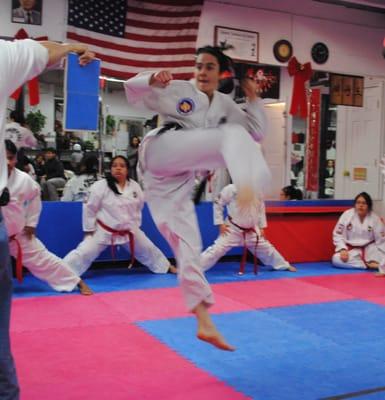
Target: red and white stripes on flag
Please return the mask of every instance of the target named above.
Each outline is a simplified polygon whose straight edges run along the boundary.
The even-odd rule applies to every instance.
[[[203,0],[127,0],[127,10],[124,37],[117,37],[70,25],[67,28],[67,37],[69,41],[86,43],[102,62],[102,74],[116,78],[127,79],[142,71],[168,69],[173,73],[175,79],[187,79],[191,78],[193,70],[198,30]],[[83,13],[85,19],[87,14]]]

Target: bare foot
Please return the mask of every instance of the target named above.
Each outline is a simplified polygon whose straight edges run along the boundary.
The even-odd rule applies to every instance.
[[[78,286],[81,294],[84,295],[92,295],[93,293],[92,289],[82,280],[80,280],[77,286]]]
[[[197,338],[201,340],[209,343],[218,348],[222,350],[229,351],[233,351],[236,349],[226,342],[224,338],[217,329],[212,321],[209,313],[207,304],[203,302],[199,303],[194,310],[195,315],[196,314],[198,325]]]
[[[170,265],[168,271],[166,272],[173,274],[177,274],[177,269],[174,265]]]
[[[376,277],[383,278],[385,277],[385,273],[381,272],[377,272],[374,274]]]
[[[375,261],[369,261],[367,264],[367,268],[369,269],[373,269],[378,270],[379,267],[379,263]]]
[[[297,272],[297,270],[295,266],[290,265],[287,270],[291,272]]]

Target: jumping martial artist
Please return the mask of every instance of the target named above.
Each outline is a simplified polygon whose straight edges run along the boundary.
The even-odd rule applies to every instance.
[[[35,233],[42,207],[40,186],[26,173],[15,168],[17,160],[17,149],[14,143],[10,140],[6,140],[6,149],[8,164],[8,187],[10,194],[10,201],[3,209],[3,214],[9,237],[11,255],[16,258],[17,271],[18,279],[21,280],[21,262],[33,275],[46,282],[54,289],[58,291],[72,291],[78,286],[81,293],[85,295],[93,294],[91,290],[71,269],[64,261],[55,255],[49,252],[40,240],[36,238]]]
[[[90,187],[88,199],[83,205],[83,229],[86,236],[79,246],[64,257],[65,262],[69,264],[74,271],[81,276],[87,270],[102,251],[110,245],[121,245],[131,252],[131,261],[135,258],[155,273],[176,273],[176,269],[156,246],[150,240],[140,228],[144,203],[144,194],[138,183],[128,177],[129,167],[128,160],[122,156],[117,156],[112,159],[110,166],[111,173],[106,178],[96,182]]]
[[[256,269],[256,256],[266,265],[270,265],[274,270],[288,270],[295,273],[296,268],[288,263],[269,241],[264,236],[264,230],[267,226],[264,201],[260,200],[256,201],[254,212],[247,226],[242,226],[238,219],[240,211],[236,200],[237,196],[237,191],[234,184],[230,184],[223,189],[213,204],[214,224],[219,226],[220,234],[212,246],[209,247],[202,253],[201,260],[203,270],[206,271],[216,264],[217,261],[228,252],[231,248],[239,246],[244,246],[244,252],[241,263],[240,274],[244,273],[247,252],[247,248],[253,255]],[[224,220],[224,212],[225,206],[227,209],[227,218]]]
[[[373,203],[369,194],[362,192],[355,197],[354,202],[354,207],[344,212],[340,217],[333,231],[333,242],[335,246],[335,253],[332,258],[332,265],[339,268],[370,269],[380,269],[380,275],[385,274],[385,225],[377,214],[372,211]]]
[[[163,126],[149,132],[140,146],[139,155],[140,168],[142,172],[146,199],[157,227],[169,243],[177,259],[180,284],[189,310],[195,313],[198,322],[197,337],[223,350],[233,350],[216,328],[207,309],[214,303],[213,293],[204,275],[200,262],[201,240],[193,203],[191,198],[195,180],[195,172],[201,170],[210,170],[227,167],[233,181],[239,192],[238,200],[244,212],[244,220],[248,219],[247,213],[254,201],[256,195],[261,192],[270,180],[270,174],[260,148],[254,145],[254,140],[260,141],[266,133],[266,119],[262,101],[257,97],[257,82],[250,79],[243,79],[242,85],[248,99],[245,112],[226,95],[217,91],[221,74],[229,69],[230,61],[218,48],[208,46],[198,49],[193,82],[174,80],[172,74],[166,70],[139,74],[124,83],[128,102],[133,107],[144,108],[160,115]]]

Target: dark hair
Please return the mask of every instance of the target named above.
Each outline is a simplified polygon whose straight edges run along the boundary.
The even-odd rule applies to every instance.
[[[136,135],[134,135],[130,137],[130,143],[129,141],[130,147],[133,147],[134,145],[134,140],[135,138],[138,139],[138,146],[140,143],[140,137]]]
[[[15,111],[11,111],[10,116],[10,118],[21,125],[24,125],[25,123],[25,119],[22,113],[20,112]]]
[[[55,154],[57,154],[57,153],[56,149],[52,147],[49,147],[45,149],[44,152],[44,153],[51,152]]]
[[[110,173],[106,175],[106,179],[108,187],[116,194],[121,195],[116,186],[117,181]],[[120,155],[113,157],[109,165],[109,169],[111,170],[113,162],[117,159],[120,158],[125,162],[127,170],[127,181],[131,180],[128,173],[129,169],[129,163],[127,158],[121,155]]]
[[[232,59],[223,53],[221,49],[218,47],[210,46],[209,45],[202,47],[198,48],[196,52],[196,56],[199,56],[201,54],[210,54],[216,58],[218,62],[220,71],[221,73],[226,71],[230,71],[233,63],[232,64]]]
[[[283,193],[290,199],[288,200],[302,200],[303,198],[303,194],[301,190],[291,185],[290,185],[282,188]]]
[[[18,151],[16,146],[11,140],[7,139],[5,141],[5,145],[6,151],[10,152],[11,154],[16,155]]]
[[[83,157],[79,163],[75,172],[76,175],[86,174],[91,175],[96,175],[98,171],[98,158],[94,155],[90,154],[92,155],[87,155]]]
[[[366,192],[360,192],[354,199],[354,205],[355,205],[359,197],[363,197],[368,207],[369,212],[371,212],[373,207],[373,202],[371,196]]]

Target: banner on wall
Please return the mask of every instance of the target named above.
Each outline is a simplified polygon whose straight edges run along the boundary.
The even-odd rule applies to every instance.
[[[318,191],[319,181],[319,149],[320,127],[321,96],[321,92],[320,89],[312,89],[310,99],[310,112],[308,118],[308,138],[306,148],[306,163],[305,186],[306,191]]]

